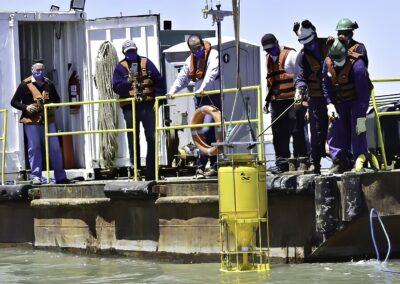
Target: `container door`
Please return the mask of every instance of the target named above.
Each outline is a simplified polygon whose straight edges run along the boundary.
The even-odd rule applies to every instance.
[[[16,175],[20,170],[25,169],[25,161],[23,135],[22,127],[19,121],[20,112],[10,106],[10,102],[13,95],[21,80],[20,75],[20,60],[18,54],[18,23],[14,19],[14,14],[4,13],[0,13],[0,52],[1,56],[0,61],[0,76],[1,80],[0,89],[0,109],[8,109],[8,128],[6,148],[6,163],[5,172],[9,174],[12,173]],[[0,136],[3,134],[4,114],[0,112]],[[10,176],[6,175],[6,180],[10,180]],[[2,147],[0,147],[1,152]]]
[[[130,39],[134,41],[138,48],[138,54],[149,58],[160,71],[159,30],[159,15],[147,15],[145,16],[137,16],[127,17],[109,18],[90,20],[86,22],[87,58],[88,59],[87,66],[88,69],[85,90],[87,90],[89,96],[86,100],[99,100],[99,95],[94,82],[96,66],[96,59],[100,45],[105,41],[111,41],[117,51],[119,60],[123,60],[122,48],[122,44],[126,39]],[[101,167],[101,161],[98,135],[86,135],[86,153],[91,153],[91,157],[86,157],[86,167]],[[126,133],[120,133],[117,140],[118,146],[114,166],[117,167],[129,166],[129,154]],[[97,103],[89,108],[90,117],[92,118],[91,122],[86,125],[87,129],[97,129],[99,118],[98,114],[99,106]],[[144,134],[144,131],[141,125],[141,136],[140,140],[141,152],[140,156],[143,166],[145,163],[145,158],[147,151],[147,145]],[[126,128],[125,123],[121,109],[118,106],[118,128]]]

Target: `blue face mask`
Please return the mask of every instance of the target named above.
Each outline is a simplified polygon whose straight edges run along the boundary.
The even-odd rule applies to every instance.
[[[125,54],[125,58],[129,61],[134,61],[136,59],[137,55],[137,54],[136,50],[130,49],[132,50],[128,50]]]
[[[44,72],[43,70],[39,70],[37,71],[32,71],[32,75],[35,79],[37,81],[43,81],[44,77]]]
[[[318,46],[318,44],[316,40],[312,40],[311,42],[306,44],[305,46],[304,44],[305,48],[307,48],[309,50],[315,50]]]
[[[205,52],[204,49],[199,49],[201,50],[197,50],[193,52],[194,56],[196,57],[200,57],[204,56]]]
[[[268,54],[272,56],[278,56],[280,52],[280,49],[278,45],[275,45],[274,47],[268,50]]]

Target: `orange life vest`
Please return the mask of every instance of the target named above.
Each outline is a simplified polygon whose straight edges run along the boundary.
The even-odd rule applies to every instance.
[[[190,61],[190,63],[189,76],[192,81],[195,81],[203,79],[205,75],[206,71],[206,67],[210,51],[211,51],[211,45],[208,41],[204,41],[204,46],[205,52],[203,56],[204,57],[201,57],[199,61],[199,65],[197,67],[198,58],[191,54]]]
[[[344,65],[339,74],[336,73],[333,62],[330,57],[325,58],[328,71],[331,75],[331,80],[333,85],[335,89],[335,94],[337,103],[338,103],[356,100],[357,96],[355,88],[354,83],[349,81],[349,75],[355,62],[363,55],[353,52],[348,54],[346,61]]]
[[[141,101],[154,101],[154,89],[153,82],[148,72],[147,67],[147,57],[140,57],[140,68],[136,74],[134,74],[136,81],[137,81],[137,85],[132,84],[131,90],[129,91],[129,95],[135,97],[141,97]],[[128,62],[124,58],[120,63],[130,74],[131,72],[129,67]],[[122,102],[121,105],[125,105],[129,104],[129,102]]]
[[[284,68],[286,59],[290,51],[295,49],[284,47],[279,54],[278,60],[274,63],[271,56],[267,55],[266,59],[267,63],[267,86],[269,91],[272,95],[270,97],[272,101],[277,100],[293,99],[295,90],[293,79],[295,74],[290,74],[286,73]]]
[[[319,97],[323,96],[322,87],[322,65],[323,59],[322,61],[317,59],[309,52],[305,49],[303,49],[304,55],[307,61],[310,66],[311,72],[308,78],[308,95],[311,97]],[[326,44],[326,38],[318,38],[318,42],[322,59],[326,57],[328,53],[328,47]]]
[[[43,104],[50,103],[49,92],[49,79],[45,77],[44,89],[41,94],[38,89],[32,82],[32,75],[23,80],[26,84],[33,98],[35,104],[38,109],[38,111],[34,113],[26,113],[27,116],[21,118],[20,122],[26,124],[34,123],[35,124],[40,124],[44,123],[44,109]],[[48,109],[48,123],[54,122],[55,118],[54,109]]]

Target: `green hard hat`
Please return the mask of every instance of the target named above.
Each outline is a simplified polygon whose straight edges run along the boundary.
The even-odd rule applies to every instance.
[[[350,19],[346,18],[342,18],[337,24],[336,29],[336,31],[345,30],[353,30],[355,29],[354,24]]]
[[[347,52],[346,48],[342,42],[338,39],[336,38],[333,44],[330,46],[329,51],[329,55],[331,58],[333,60],[337,62],[341,61],[346,58],[347,54]]]

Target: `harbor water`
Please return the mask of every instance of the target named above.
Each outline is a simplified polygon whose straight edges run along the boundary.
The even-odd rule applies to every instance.
[[[176,264],[146,260],[130,257],[86,256],[63,253],[13,248],[0,248],[0,283],[247,283],[364,283],[400,283],[400,274],[381,271],[383,270],[400,271],[400,260],[391,260],[384,266],[377,263],[373,260],[343,263],[285,264],[273,264],[269,273],[258,273],[254,272],[232,273],[219,272],[219,263],[195,264]]]

